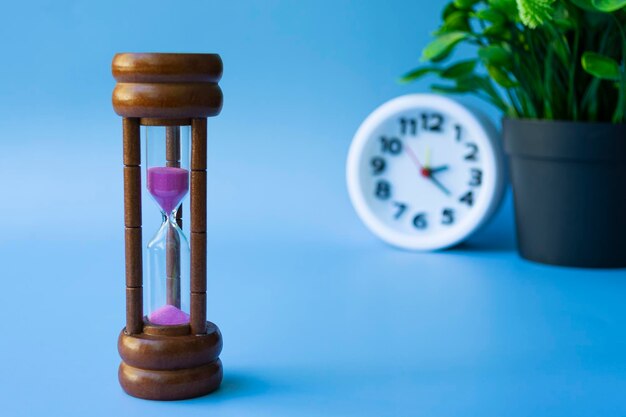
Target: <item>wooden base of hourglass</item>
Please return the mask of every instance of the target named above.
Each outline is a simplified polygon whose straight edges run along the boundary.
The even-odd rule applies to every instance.
[[[118,349],[122,360],[118,373],[120,383],[125,392],[136,397],[153,400],[179,400],[193,398],[207,394],[217,389],[222,381],[222,365],[219,357],[222,347],[221,333],[215,324],[207,322],[206,334],[191,334],[189,325],[169,326],[153,326],[145,320],[143,333],[128,335],[123,329],[118,340]]]

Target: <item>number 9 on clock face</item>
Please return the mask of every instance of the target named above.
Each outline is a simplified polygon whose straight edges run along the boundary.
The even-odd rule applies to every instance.
[[[350,148],[347,164],[347,180],[350,197],[358,215],[369,229],[383,240],[398,247],[415,250],[434,250],[449,247],[464,240],[489,220],[500,205],[506,181],[501,143],[495,127],[482,115],[446,97],[428,94],[415,94],[396,98],[384,104],[367,117],[356,133]]]

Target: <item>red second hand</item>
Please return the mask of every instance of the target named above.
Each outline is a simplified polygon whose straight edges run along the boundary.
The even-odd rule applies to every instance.
[[[419,161],[419,160],[412,150],[412,149],[407,146],[405,148],[410,158],[414,163],[417,167],[422,176],[426,178],[430,178],[431,176],[431,172],[429,168],[425,168]]]

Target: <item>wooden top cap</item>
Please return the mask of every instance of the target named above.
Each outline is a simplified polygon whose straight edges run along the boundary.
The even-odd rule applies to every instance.
[[[112,64],[112,73],[117,82],[125,83],[205,82],[218,83],[222,75],[223,67],[221,57],[217,54],[139,53],[119,53],[114,56]]]
[[[115,112],[119,115],[125,117],[160,118],[189,118],[214,116],[220,113],[223,99],[221,89],[217,84],[222,75],[223,68],[220,56],[216,54],[138,53],[121,53],[114,56],[112,64],[113,75],[117,82],[112,99]]]

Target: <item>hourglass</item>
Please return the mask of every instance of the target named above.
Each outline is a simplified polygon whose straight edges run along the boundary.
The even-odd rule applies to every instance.
[[[216,54],[125,54],[114,56],[112,68],[117,83],[113,93],[113,108],[123,119],[125,251],[126,263],[126,325],[118,338],[118,349],[122,359],[118,374],[121,386],[129,395],[154,400],[172,400],[190,398],[206,394],[218,388],[222,379],[222,366],[219,356],[222,346],[222,338],[218,327],[206,319],[206,117],[218,115],[222,105],[222,94],[218,84],[222,71],[222,59]],[[142,132],[145,139],[145,188],[154,203],[152,207],[160,212],[161,224],[148,232],[150,236],[144,248],[142,241],[141,166]],[[182,201],[190,194],[190,240],[183,232]]]

